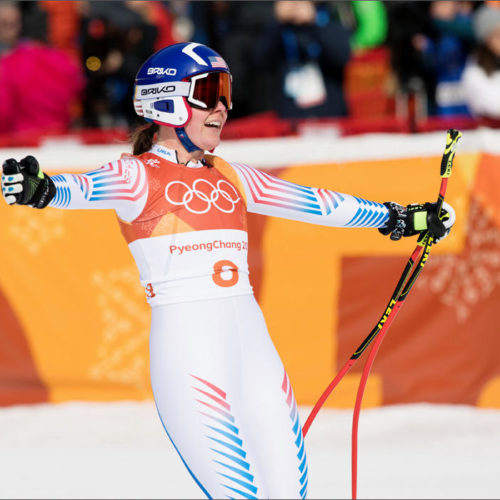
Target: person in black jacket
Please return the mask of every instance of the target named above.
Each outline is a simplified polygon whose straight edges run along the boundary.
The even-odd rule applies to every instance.
[[[258,71],[253,63],[252,56],[255,47],[256,41],[261,39],[273,14],[273,2],[263,1],[249,1],[239,2],[209,1],[207,2],[193,2],[189,3],[190,13],[194,27],[194,33],[191,41],[206,44],[223,54],[231,70],[234,84],[232,98],[234,105],[230,115],[232,119],[274,110],[276,88],[278,84],[278,76],[274,62],[264,71]]]
[[[104,128],[121,126],[132,127],[138,123],[132,103],[133,91],[133,79],[138,68],[145,59],[154,52],[154,45],[157,35],[157,28],[147,20],[143,11],[133,2],[122,2],[101,1],[97,2],[88,2],[88,9],[82,20],[82,39],[81,54],[87,80],[83,108],[83,126]]]
[[[280,74],[280,85],[277,93],[276,108],[280,116],[286,118],[296,118],[342,116],[348,114],[343,91],[343,71],[350,57],[350,34],[336,18],[335,14],[328,2],[296,1],[277,1],[274,5],[274,18],[268,25],[262,37],[256,41],[254,56],[254,64],[257,70],[273,71],[277,68]]]

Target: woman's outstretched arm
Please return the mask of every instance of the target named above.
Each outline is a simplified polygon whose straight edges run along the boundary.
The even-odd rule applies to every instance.
[[[324,189],[299,185],[276,177],[246,165],[231,163],[238,175],[246,191],[247,205],[247,210],[251,212],[327,226],[342,227],[383,227],[389,218],[389,210],[384,204],[367,200],[354,196]]]
[[[30,156],[18,162],[12,158],[4,162],[2,178],[2,192],[8,204],[22,204],[31,206],[35,208],[43,208],[47,206],[66,209],[114,209],[123,220],[130,221],[137,217],[144,207],[148,195],[147,176],[143,163],[135,158],[127,157],[108,163],[95,170],[80,174],[59,174],[51,177],[43,173],[34,157]]]
[[[439,217],[435,203],[412,204],[405,207],[393,202],[381,203],[364,199],[356,196],[340,193],[326,189],[299,185],[279,178],[242,164],[232,163],[231,165],[237,173],[245,191],[248,211],[261,214],[327,226],[338,227],[358,227],[378,228],[381,233],[390,236],[392,240],[397,240],[404,236],[412,236],[426,230],[430,230],[437,241],[448,234],[455,220],[455,214],[453,208],[447,204],[443,205],[445,215]]]

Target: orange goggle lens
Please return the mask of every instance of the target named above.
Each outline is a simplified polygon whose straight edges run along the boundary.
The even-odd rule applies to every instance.
[[[191,90],[187,101],[194,107],[203,108],[201,109],[215,108],[220,99],[229,111],[232,107],[231,84],[231,77],[228,73],[220,72],[213,72],[200,75],[196,75],[191,78]]]

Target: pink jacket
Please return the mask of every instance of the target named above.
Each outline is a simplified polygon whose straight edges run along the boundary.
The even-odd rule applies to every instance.
[[[82,68],[71,60],[65,53],[57,49],[32,41],[23,41],[17,47],[0,59],[0,133],[30,132],[42,132],[46,130],[66,130],[70,124],[72,106],[79,99],[84,86],[84,78]]]

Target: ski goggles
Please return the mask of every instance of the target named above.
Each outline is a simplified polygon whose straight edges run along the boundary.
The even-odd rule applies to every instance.
[[[224,72],[210,72],[192,76],[190,79],[191,83],[187,100],[192,107],[203,109],[215,108],[220,99],[228,110],[232,109],[232,93],[231,89],[232,83],[231,74]]]

